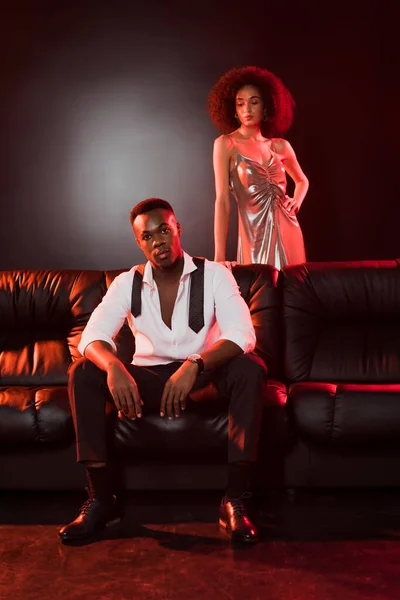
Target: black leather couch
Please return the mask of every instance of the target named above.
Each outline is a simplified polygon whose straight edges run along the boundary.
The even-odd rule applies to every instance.
[[[267,364],[269,375],[260,445],[257,477],[260,486],[400,486],[400,271],[397,261],[369,263],[311,263],[290,267],[280,273],[265,265],[235,266],[234,274],[250,309],[257,336],[256,352]],[[0,272],[0,489],[75,489],[85,486],[83,468],[75,463],[74,434],[66,387],[68,366],[79,356],[76,345],[91,313],[118,272],[86,271]],[[210,396],[204,402],[202,415],[186,414],[179,420],[170,421],[156,417],[133,422],[110,416],[112,450],[123,466],[125,486],[130,489],[223,489],[226,475],[226,407],[223,399]],[[120,357],[130,361],[135,341],[125,325],[116,340]]]
[[[292,486],[378,486],[395,487],[400,485],[400,263],[395,261],[386,261],[343,263],[314,263],[286,268],[282,274],[283,312],[282,334],[284,338],[284,368],[285,380],[288,384],[288,412],[296,438],[285,459],[285,479]]]

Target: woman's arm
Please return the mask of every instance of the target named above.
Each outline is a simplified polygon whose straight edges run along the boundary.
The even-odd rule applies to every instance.
[[[225,136],[221,136],[214,141],[213,161],[216,196],[215,202],[214,231],[215,251],[214,260],[220,262],[226,260],[226,244],[230,212],[231,206],[230,202],[229,179],[229,166],[230,154],[225,141]]]
[[[274,140],[273,144],[276,152],[280,155],[285,170],[295,183],[295,188],[293,198],[286,198],[285,207],[288,212],[292,211],[296,214],[299,210],[309,188],[309,181],[302,170],[292,147],[288,141],[281,139],[277,140]]]

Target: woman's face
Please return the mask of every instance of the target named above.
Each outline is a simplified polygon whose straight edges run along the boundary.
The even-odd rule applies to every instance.
[[[249,127],[259,125],[263,118],[264,108],[260,92],[255,86],[247,85],[238,90],[236,97],[236,113],[242,125]]]

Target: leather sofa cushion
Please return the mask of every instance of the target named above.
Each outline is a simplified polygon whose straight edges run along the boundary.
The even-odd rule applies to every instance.
[[[365,445],[370,446],[375,443],[380,445],[393,444],[400,445],[400,384],[390,384],[373,385],[357,384],[340,384],[301,382],[292,385],[289,390],[288,401],[291,416],[294,420],[294,424],[299,436],[313,442],[340,445]]]
[[[186,412],[180,420],[161,419],[158,415],[150,415],[139,421],[131,421],[125,418],[117,419],[110,415],[110,425],[116,423],[115,430],[116,446],[125,453],[130,449],[135,457],[140,454],[155,455],[165,451],[171,453],[178,452],[183,460],[185,454],[196,454],[203,455],[210,451],[226,449],[227,433],[227,402],[216,396],[214,390],[210,393],[204,394],[198,404],[199,408],[196,413]],[[0,388],[0,444],[22,445],[32,443],[46,443],[51,442],[62,443],[74,441],[74,431],[66,386],[36,388],[20,386]],[[281,382],[270,380],[265,391],[264,403],[266,407],[282,407],[286,401],[286,388]]]
[[[228,410],[228,404],[226,400],[219,397],[215,393],[203,394],[196,406],[196,412],[186,411],[181,418],[170,420],[152,414],[140,420],[132,421],[123,417],[118,420],[116,427],[116,446],[118,450],[123,452],[125,456],[159,456],[163,452],[174,455],[184,462],[188,458],[197,455],[202,458],[208,455],[214,458],[225,453],[227,448]],[[268,410],[282,407],[286,402],[286,387],[278,381],[270,380],[265,388],[264,405],[268,415]]]
[[[0,444],[12,444],[21,445],[29,443],[44,443],[55,442],[59,443],[72,442],[74,438],[74,432],[72,418],[68,399],[67,388],[63,386],[35,388],[36,387],[14,386],[16,387],[0,387]]]

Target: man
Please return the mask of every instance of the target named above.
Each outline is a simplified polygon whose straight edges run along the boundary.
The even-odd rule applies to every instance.
[[[90,487],[90,498],[85,502],[77,519],[59,531],[62,540],[83,539],[120,520],[113,488],[106,443],[106,402],[112,401],[119,412],[131,419],[146,418],[146,410],[158,410],[161,418],[181,418],[182,411],[191,406],[190,393],[212,382],[221,394],[229,397],[228,466],[228,486],[220,507],[220,525],[233,541],[257,542],[257,530],[249,518],[242,496],[248,491],[251,468],[255,462],[262,409],[262,389],[266,379],[265,365],[251,353],[255,344],[255,335],[248,308],[230,271],[222,265],[202,259],[193,258],[182,251],[180,240],[182,229],[169,203],[163,200],[151,198],[136,205],[131,212],[131,220],[137,243],[148,260],[144,268],[137,266],[117,277],[92,315],[82,335],[79,350],[85,357],[74,364],[70,372],[69,391],[77,442],[77,460],[85,464]],[[113,339],[126,318],[135,337],[135,353],[131,364],[122,363],[115,354],[116,348]]]

